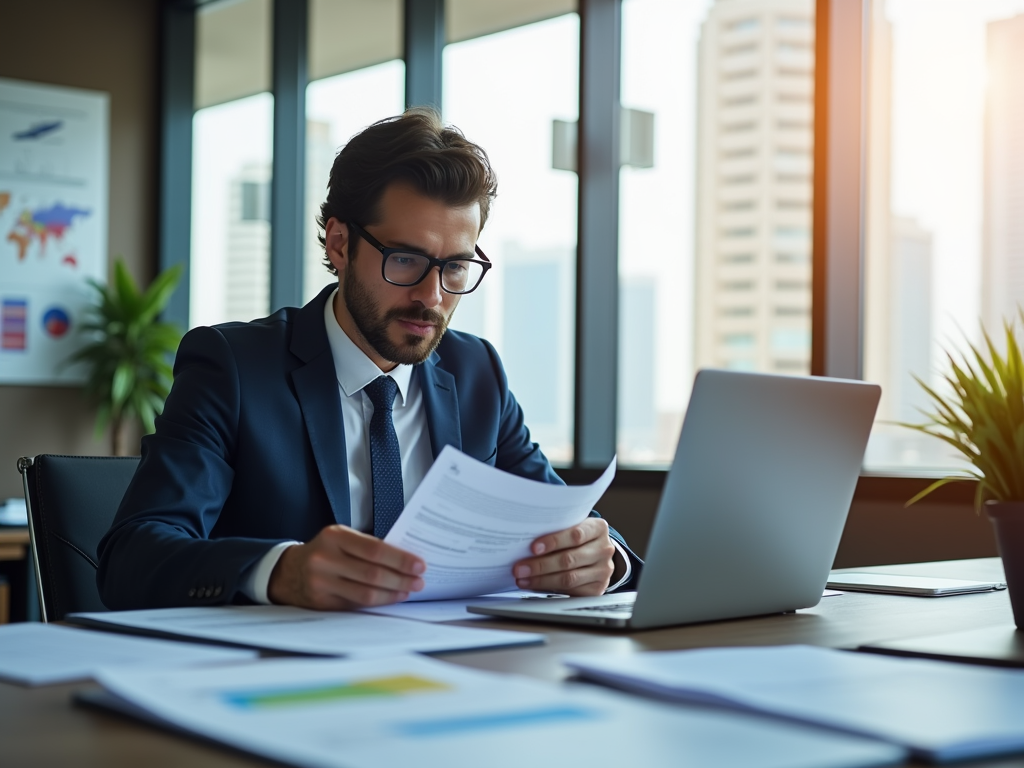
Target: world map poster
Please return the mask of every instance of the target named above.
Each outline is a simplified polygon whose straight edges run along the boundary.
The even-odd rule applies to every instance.
[[[66,360],[89,340],[80,330],[95,292],[88,285],[89,278],[105,283],[107,271],[108,127],[109,98],[104,93],[24,82],[0,78],[0,384],[72,385],[84,382],[84,369]]]

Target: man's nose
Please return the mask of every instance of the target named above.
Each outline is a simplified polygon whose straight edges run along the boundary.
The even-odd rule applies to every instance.
[[[441,287],[441,274],[439,266],[430,269],[428,273],[421,282],[413,287],[412,299],[427,308],[433,308],[441,304],[443,297],[443,291]]]

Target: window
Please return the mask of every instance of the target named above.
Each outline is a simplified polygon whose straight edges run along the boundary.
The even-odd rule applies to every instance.
[[[404,64],[402,58],[401,0],[376,0],[372,4],[355,0],[313,0],[310,5],[308,62],[310,79],[306,92],[306,212],[304,229],[303,300],[310,301],[327,283],[337,281],[323,264],[324,251],[317,238],[319,209],[326,196],[329,174],[335,156],[351,137],[375,121],[402,113],[404,106]],[[338,30],[360,28],[360,35],[344,35],[344,44],[340,44]]]
[[[870,99],[865,284],[865,378],[882,384],[883,395],[865,462],[868,469],[916,473],[963,466],[941,441],[894,425],[894,421],[921,422],[920,408],[930,407],[914,376],[941,388],[941,373],[949,369],[939,350],[981,340],[978,319],[994,330],[1024,302],[1024,90],[1024,2],[983,0],[967,3],[936,4],[918,0],[890,0],[878,4],[871,21]]]
[[[479,244],[495,264],[479,289],[461,300],[451,326],[483,336],[495,345],[505,364],[511,390],[522,405],[532,436],[555,463],[571,463],[573,455],[573,404],[575,328],[575,260],[577,233],[577,176],[570,170],[553,169],[553,121],[576,122],[578,115],[579,18],[573,13],[446,45],[443,60],[444,118],[486,149],[499,178],[499,192]],[[642,311],[645,287],[639,284],[632,289]],[[449,36],[462,28],[456,16],[449,27]],[[499,4],[494,12],[516,8]]]
[[[680,3],[669,0],[623,0],[621,101],[625,107],[646,110],[655,114],[655,159],[653,168],[623,167],[620,174],[620,286],[645,275],[655,281],[652,306],[656,355],[644,364],[655,391],[648,407],[658,426],[643,441],[625,437],[638,432],[628,421],[637,411],[623,409],[628,387],[620,372],[619,459],[625,465],[659,465],[671,460],[694,372],[701,366],[724,366],[739,370],[776,370],[767,324],[778,280],[799,286],[785,292],[810,302],[810,227],[813,67],[813,1],[773,0],[740,3],[712,2]],[[805,373],[809,365],[810,316],[806,312],[786,318],[793,326],[792,344],[804,344],[796,357]],[[642,342],[620,317],[620,351]],[[671,222],[673,237],[656,242],[651,222]],[[782,264],[774,259],[776,251],[800,257]],[[795,207],[777,208],[779,198],[799,202]],[[800,97],[792,103],[778,101],[780,92]],[[778,228],[786,228],[783,246],[776,242]],[[784,24],[781,19],[800,20],[798,25]],[[776,156],[780,146],[792,155]]]
[[[207,5],[197,11],[195,109],[193,122],[192,229],[189,326],[205,325],[232,320],[247,321],[269,313],[270,212],[269,196],[272,150],[273,98],[270,94],[270,0],[242,0],[238,2]]]

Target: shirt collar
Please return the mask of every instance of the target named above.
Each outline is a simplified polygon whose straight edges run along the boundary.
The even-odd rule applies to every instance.
[[[351,397],[381,375],[388,375],[396,382],[401,401],[395,405],[404,405],[411,381],[412,365],[398,365],[386,374],[378,368],[350,338],[338,323],[334,313],[334,301],[339,289],[335,289],[325,303],[324,318],[328,339],[334,362],[337,379],[345,395]]]

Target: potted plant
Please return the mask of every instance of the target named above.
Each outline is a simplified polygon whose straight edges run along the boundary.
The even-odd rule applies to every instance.
[[[1016,626],[1024,630],[1024,357],[1012,324],[1004,323],[1006,353],[1000,353],[983,327],[984,349],[969,343],[959,362],[947,351],[951,371],[943,377],[949,388],[949,394],[941,394],[917,378],[930,398],[935,411],[925,414],[927,423],[903,425],[940,438],[961,453],[971,465],[962,473],[941,478],[907,502],[908,506],[947,483],[968,480],[976,481],[975,504],[976,513],[984,508],[994,527],[999,552],[1003,562]]]
[[[114,281],[109,287],[90,280],[98,300],[82,330],[94,337],[93,341],[69,358],[69,362],[83,361],[89,369],[84,391],[98,406],[96,429],[98,435],[111,424],[113,455],[125,455],[124,426],[137,418],[147,433],[154,432],[155,416],[161,412],[172,381],[171,360],[182,334],[175,324],[156,320],[166,306],[181,277],[182,267],[175,266],[159,274],[145,292],[141,292],[119,258],[114,264]]]

